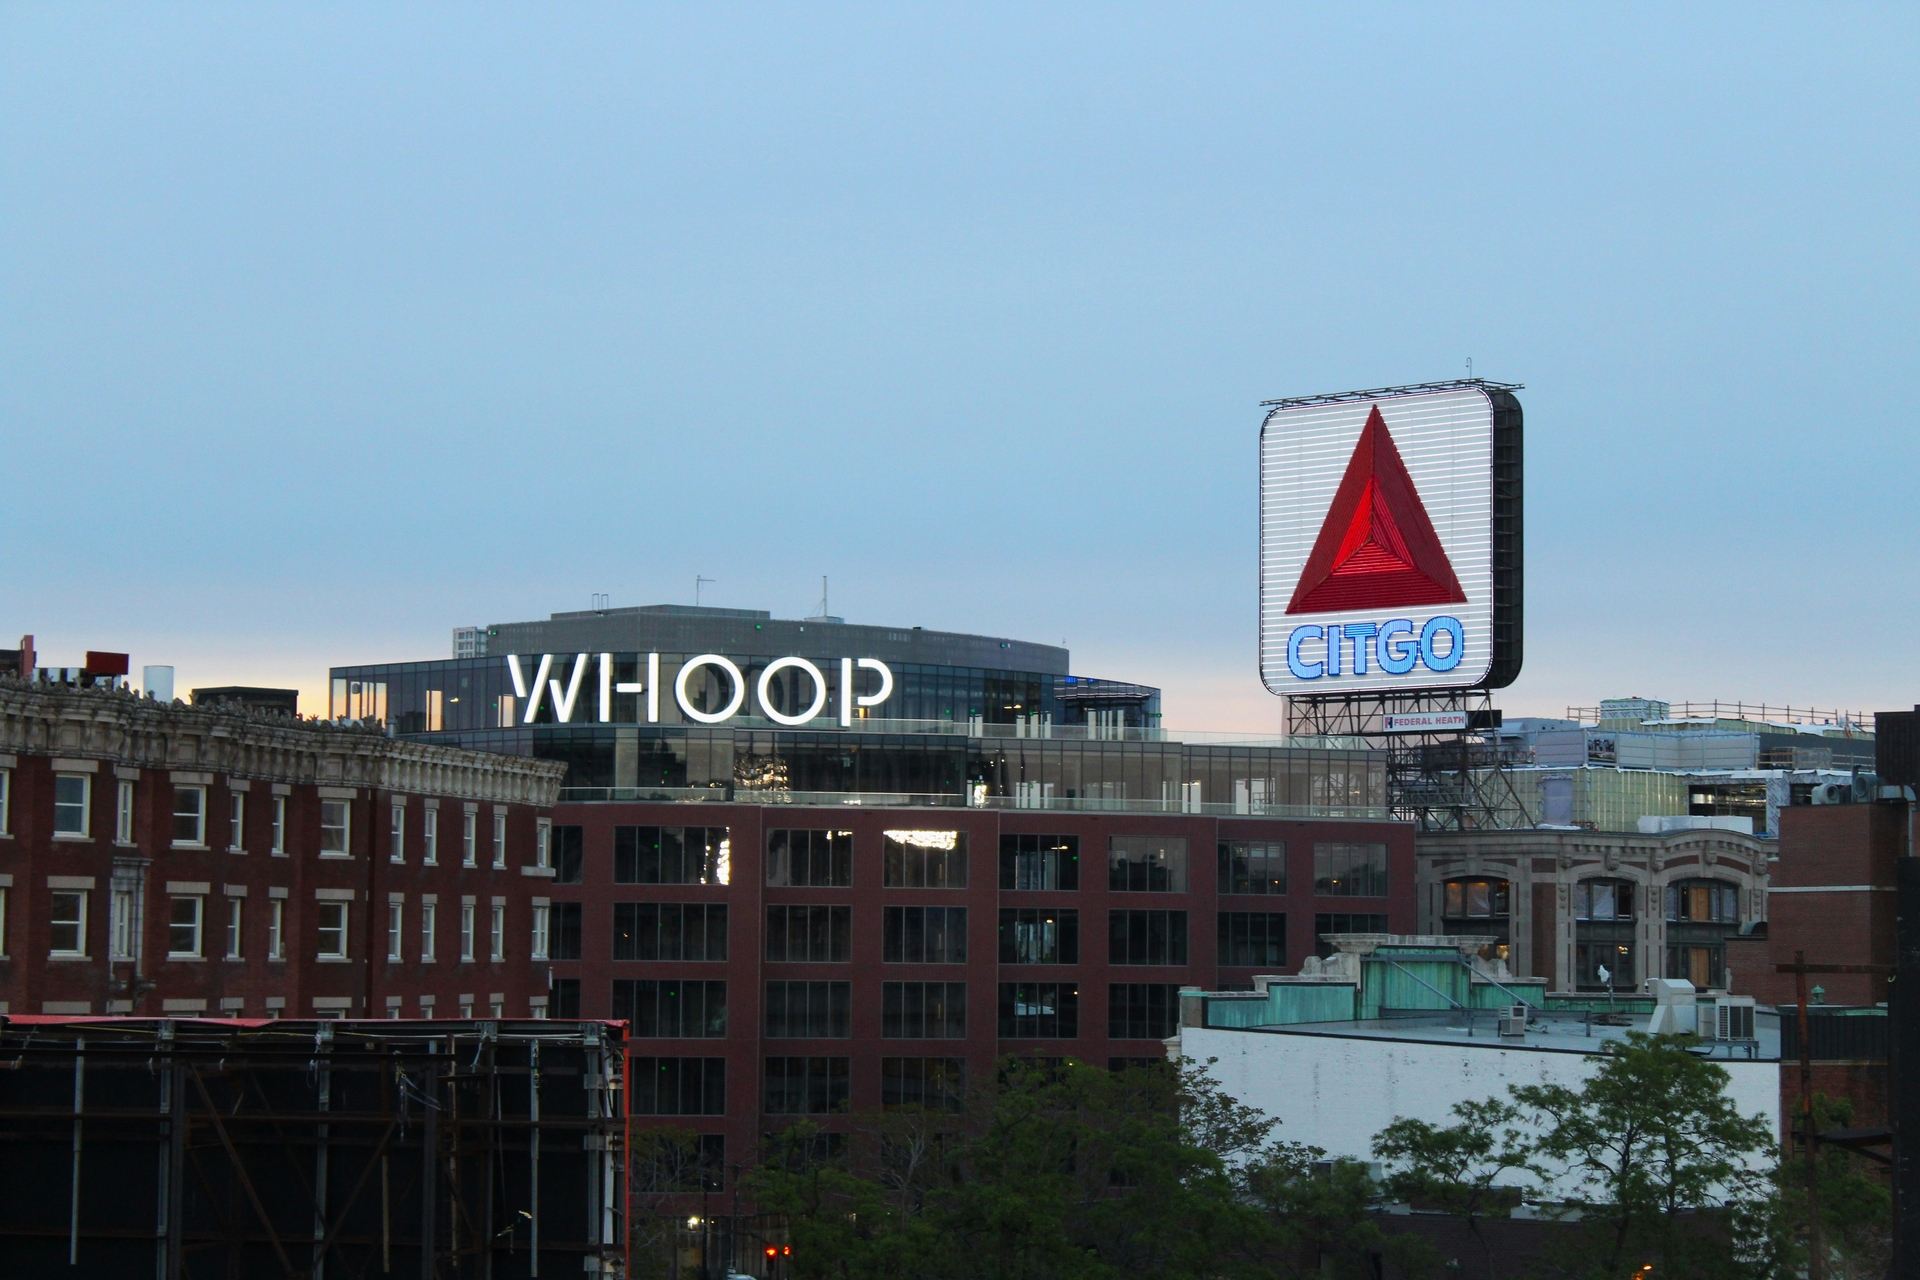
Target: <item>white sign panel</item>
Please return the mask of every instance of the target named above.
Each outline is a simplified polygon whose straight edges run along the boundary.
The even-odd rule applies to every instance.
[[[1472,687],[1485,682],[1493,662],[1493,405],[1478,387],[1277,407],[1266,419],[1261,435],[1261,665],[1263,682],[1274,693],[1298,696],[1380,690]]]
[[[1386,714],[1383,718],[1383,731],[1389,733],[1414,733],[1466,731],[1469,726],[1469,714],[1464,711]]]

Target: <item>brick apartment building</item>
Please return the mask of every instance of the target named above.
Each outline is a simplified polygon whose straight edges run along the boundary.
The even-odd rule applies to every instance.
[[[542,866],[550,811],[563,765],[393,740],[376,729],[327,724],[235,708],[161,704],[118,689],[23,681],[0,676],[0,1013],[292,1017],[537,1016],[546,1005],[545,916],[551,870]]]

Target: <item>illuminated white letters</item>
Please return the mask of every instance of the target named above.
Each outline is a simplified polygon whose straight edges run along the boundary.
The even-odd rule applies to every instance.
[[[645,680],[616,681],[613,653],[593,654],[557,655],[563,663],[571,655],[573,665],[564,686],[554,673],[556,655],[541,655],[530,682],[520,655],[505,655],[514,693],[524,709],[521,724],[533,725],[544,701],[552,706],[554,723],[571,723],[580,707],[580,696],[590,662],[596,666],[594,721],[613,724],[615,695],[645,695],[644,721],[659,723],[660,654],[647,653]],[[739,665],[722,654],[697,654],[683,663],[673,681],[674,698],[686,720],[713,725],[735,718],[746,704],[749,682]],[[795,655],[770,661],[753,683],[760,714],[777,725],[795,727],[810,723],[826,711],[831,692],[825,673],[812,661]],[[884,662],[870,658],[844,658],[839,661],[840,687],[838,718],[841,725],[850,727],[857,711],[883,705],[894,692],[894,675]],[[788,715],[774,705],[772,681],[782,671],[804,672],[813,682],[812,698],[800,715]],[[720,668],[731,682],[731,692],[724,706],[715,713],[701,709],[705,698],[695,699],[689,690],[697,672],[708,666]],[[878,689],[873,694],[857,694],[855,676],[864,669],[878,675]]]

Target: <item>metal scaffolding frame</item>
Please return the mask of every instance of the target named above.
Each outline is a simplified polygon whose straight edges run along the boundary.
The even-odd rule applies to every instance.
[[[317,1280],[404,1274],[430,1280],[496,1280],[625,1271],[625,1027],[596,1022],[241,1021],[0,1017],[0,1117],[8,1152],[0,1167],[0,1273],[12,1277],[151,1274],[158,1280],[271,1276]]]

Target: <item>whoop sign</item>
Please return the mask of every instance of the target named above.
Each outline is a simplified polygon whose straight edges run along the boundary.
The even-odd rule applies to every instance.
[[[616,681],[613,653],[572,655],[571,671],[564,685],[554,674],[555,655],[541,655],[530,683],[519,655],[507,655],[506,661],[517,700],[524,708],[521,724],[533,725],[544,702],[551,705],[556,722],[573,722],[588,669],[597,668],[596,721],[612,723],[615,695],[644,695],[646,722],[659,722],[660,654],[646,654],[646,677],[637,681]],[[710,725],[730,720],[743,709],[749,690],[749,680],[736,663],[724,655],[708,653],[686,659],[672,681],[674,701],[687,720]],[[778,724],[793,727],[811,723],[826,708],[830,694],[829,681],[817,664],[805,658],[790,656],[770,661],[752,684],[761,714]],[[894,688],[893,672],[882,662],[873,658],[839,659],[838,714],[840,726],[850,726],[857,711],[878,706],[889,700]],[[805,672],[813,690],[810,704],[797,716],[777,708],[772,685],[782,671]],[[708,667],[719,672],[731,683],[729,696],[719,711],[706,711],[689,693],[690,682]],[[873,671],[878,677],[878,690],[871,694],[856,693],[856,672]]]
[[[1298,696],[1380,690],[1505,686],[1518,674],[1520,657],[1520,407],[1507,386],[1467,381],[1275,402],[1261,432],[1261,664],[1263,681],[1271,692]]]

